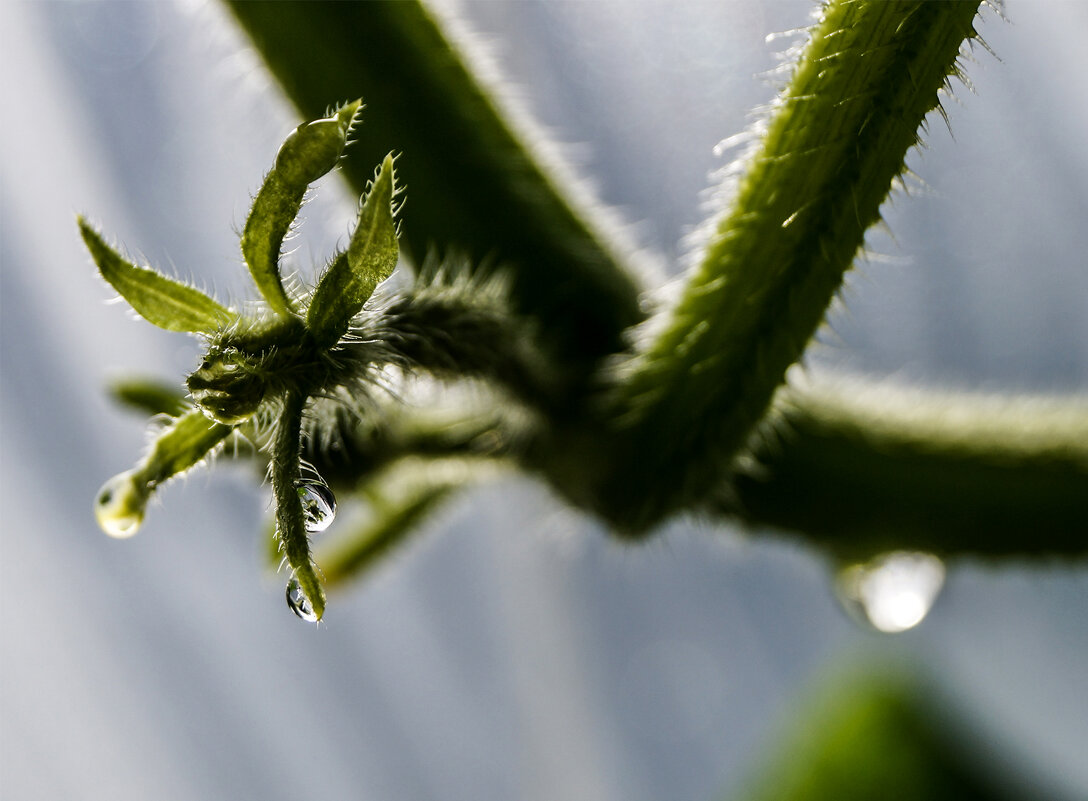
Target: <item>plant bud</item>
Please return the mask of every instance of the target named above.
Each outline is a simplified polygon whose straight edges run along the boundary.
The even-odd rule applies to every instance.
[[[265,394],[265,382],[250,368],[242,354],[236,351],[229,351],[225,353],[212,353],[205,358],[200,367],[187,378],[187,385],[195,403],[210,418],[224,425],[237,425],[247,420],[255,413]]]

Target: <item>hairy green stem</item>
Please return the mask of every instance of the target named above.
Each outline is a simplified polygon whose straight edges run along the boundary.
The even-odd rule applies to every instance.
[[[954,73],[963,41],[972,37],[978,1],[835,0],[827,5],[737,189],[732,205],[716,226],[701,262],[663,330],[627,369],[608,414],[618,421],[611,469],[603,471],[594,499],[604,517],[632,532],[642,532],[669,513],[696,503],[722,481],[755,425],[762,418],[788,367],[798,360],[830,304],[904,162],[927,113],[938,105],[938,92]]]
[[[905,549],[927,551],[943,556],[967,554],[1008,555],[1084,555],[1088,550],[1088,399],[1016,398],[940,394],[842,382],[783,393],[778,397],[776,432],[756,450],[757,466],[734,481],[734,495],[726,506],[751,523],[804,532],[804,538],[846,558],[866,558],[880,552]]]

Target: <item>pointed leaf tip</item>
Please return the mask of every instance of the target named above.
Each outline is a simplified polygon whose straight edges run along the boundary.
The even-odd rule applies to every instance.
[[[338,120],[345,135],[349,134],[363,106],[362,99],[358,99],[344,104],[337,109],[335,116]]]
[[[77,220],[83,240],[102,276],[131,306],[142,317],[156,326],[172,331],[211,334],[233,321],[234,314],[214,300],[198,290],[167,277],[151,269],[136,266],[111,247],[83,216],[78,216]]]
[[[360,209],[358,221],[347,251],[338,255],[320,281],[312,296],[307,319],[312,334],[318,343],[327,347],[332,346],[346,333],[352,318],[360,311],[379,283],[391,275],[397,263],[399,253],[393,203],[396,192],[393,155],[389,153],[383,161]]]

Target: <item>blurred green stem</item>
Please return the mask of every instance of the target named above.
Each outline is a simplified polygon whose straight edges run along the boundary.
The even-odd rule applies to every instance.
[[[779,418],[755,454],[757,466],[735,479],[734,493],[725,508],[754,524],[804,531],[806,538],[844,558],[867,558],[878,552],[908,549],[949,555],[1084,555],[1088,550],[1084,509],[1088,500],[1088,399],[1012,398],[975,395],[944,395],[842,381],[826,383],[782,392],[776,403]]]

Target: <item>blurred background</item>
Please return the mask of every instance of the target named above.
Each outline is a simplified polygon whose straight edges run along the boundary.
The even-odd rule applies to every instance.
[[[197,344],[133,319],[96,274],[79,240],[74,215],[83,212],[135,254],[233,300],[251,296],[235,233],[280,141],[299,122],[226,11],[206,1],[0,3],[0,326],[0,529],[5,595],[0,642],[0,794],[6,799],[370,798],[700,800],[731,797],[743,788],[813,686],[864,659],[915,666],[1004,776],[1040,798],[1088,799],[1088,571],[1084,564],[962,561],[949,565],[945,589],[922,625],[894,637],[865,630],[844,614],[834,594],[834,567],[820,555],[777,535],[679,521],[643,547],[622,546],[527,481],[510,481],[461,496],[382,571],[334,601],[321,628],[304,625],[285,608],[282,576],[265,573],[259,546],[271,499],[249,472],[223,463],[166,487],[138,538],[112,541],[95,526],[90,503],[103,480],[134,463],[145,444],[145,422],[110,405],[103,388],[113,376],[139,372],[177,381],[196,364]],[[1085,32],[1088,8],[1076,2],[1007,0],[1006,21],[988,11],[980,29],[999,59],[976,47],[967,71],[977,94],[959,86],[947,106],[954,139],[938,116],[910,165],[918,176],[894,200],[809,360],[812,371],[850,371],[915,385],[1025,392],[1088,393],[1088,184]],[[809,24],[809,0],[585,2],[459,3],[527,104],[667,271],[683,261],[683,237],[700,222],[709,176],[736,155],[715,146],[748,126],[752,109],[771,101],[781,78],[771,74],[790,39],[766,36]],[[308,207],[294,260],[305,274],[347,233],[355,202],[331,175]]]

